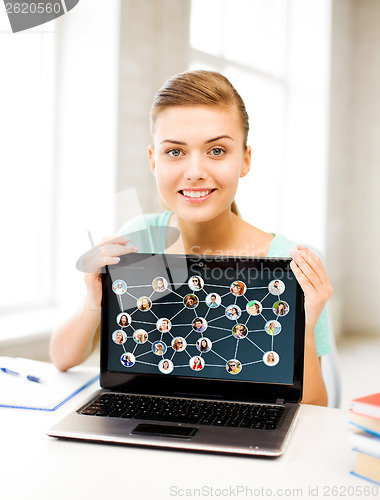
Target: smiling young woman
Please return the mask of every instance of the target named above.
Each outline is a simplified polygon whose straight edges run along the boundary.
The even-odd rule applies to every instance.
[[[282,235],[265,232],[247,223],[240,217],[234,200],[239,180],[248,174],[251,163],[251,148],[247,144],[248,118],[243,101],[228,79],[219,73],[207,71],[193,71],[174,76],[158,91],[151,109],[151,128],[153,141],[148,150],[151,170],[155,177],[159,194],[168,210],[161,214],[150,214],[127,223],[119,231],[119,235],[127,235],[147,227],[161,227],[154,239],[135,237],[132,246],[128,236],[121,236],[99,245],[87,254],[87,263],[94,271],[85,275],[87,297],[77,313],[53,333],[51,343],[51,357],[58,367],[64,370],[86,359],[99,334],[101,288],[97,272],[105,264],[112,265],[119,261],[118,257],[133,251],[163,253],[187,253],[284,257],[292,256],[292,269],[305,293],[306,326],[304,388],[304,402],[323,405],[328,402],[320,365],[320,356],[332,351],[325,308],[332,291],[326,272],[320,260],[308,249],[288,240]],[[167,235],[168,227],[178,228],[180,237],[169,245]]]

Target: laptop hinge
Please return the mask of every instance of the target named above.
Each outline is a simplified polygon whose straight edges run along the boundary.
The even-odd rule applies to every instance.
[[[284,404],[284,399],[283,398],[279,398],[276,400],[276,404]]]

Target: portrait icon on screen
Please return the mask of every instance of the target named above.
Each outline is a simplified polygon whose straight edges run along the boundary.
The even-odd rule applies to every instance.
[[[123,353],[120,358],[121,363],[126,367],[130,367],[134,365],[135,363],[135,357],[132,353],[128,352],[124,353]]]
[[[187,346],[187,344],[186,340],[182,337],[174,337],[172,341],[172,347],[175,351],[180,352],[185,350]]]
[[[156,326],[158,330],[162,333],[168,333],[170,330],[172,326],[171,321],[167,318],[161,318],[156,322]]]
[[[284,293],[285,288],[285,284],[280,280],[273,280],[269,283],[268,288],[269,292],[274,295],[280,295],[283,293]]]
[[[112,285],[112,290],[113,290],[115,294],[119,295],[124,294],[127,290],[127,285],[125,282],[125,281],[118,279],[120,280],[115,280]]]
[[[242,366],[240,361],[236,359],[232,359],[227,362],[226,367],[227,372],[233,375],[240,373]]]
[[[139,309],[140,310],[144,312],[150,310],[152,303],[148,296],[143,296],[139,298],[137,302],[137,306]]]
[[[189,279],[188,284],[189,288],[193,291],[198,291],[202,289],[204,284],[204,283],[203,279],[199,276],[193,276]]]
[[[159,340],[160,341],[155,341],[152,345],[152,351],[155,355],[159,356],[163,356],[166,352],[167,350],[167,346],[163,341]]]
[[[263,358],[264,364],[268,366],[273,366],[277,365],[279,361],[279,354],[273,351],[269,351],[265,353],[264,352]]]
[[[198,306],[199,300],[197,296],[193,294],[189,294],[184,297],[184,304],[186,308],[191,309],[192,309]]]
[[[189,364],[190,368],[195,371],[199,371],[203,369],[205,364],[204,359],[200,356],[195,356],[191,358],[190,357]]]
[[[267,334],[274,336],[279,334],[280,333],[282,328],[280,323],[276,320],[271,320],[266,323],[264,328]]]
[[[237,296],[243,295],[245,293],[246,289],[246,285],[241,281],[234,281],[231,285],[230,289],[231,293]]]
[[[198,332],[204,332],[207,328],[207,322],[204,318],[200,317],[199,317],[195,319],[192,324],[194,330]]]
[[[113,332],[112,336],[112,340],[113,340],[115,344],[121,345],[124,344],[127,339],[126,335],[125,334],[122,330],[117,330]]]
[[[209,308],[217,308],[221,303],[221,298],[219,294],[215,293],[211,293],[207,295],[205,300],[206,304]]]
[[[240,307],[234,304],[229,306],[228,306],[225,311],[225,314],[228,319],[233,320],[237,320],[241,315],[241,311]]]
[[[133,337],[134,341],[139,344],[143,344],[147,341],[148,337],[148,333],[143,329],[139,329],[135,331],[134,330]]]
[[[172,372],[174,368],[174,365],[172,361],[168,359],[163,359],[158,363],[158,367],[161,373],[166,374],[168,374]]]
[[[287,302],[283,301],[277,301],[273,306],[273,312],[278,316],[284,316],[288,314],[289,310],[289,305]]]
[[[196,345],[197,349],[201,352],[206,352],[210,351],[212,347],[212,343],[211,340],[205,337],[202,337],[197,340]]]
[[[241,339],[246,337],[248,333],[248,331],[247,327],[243,324],[237,324],[233,327],[232,332],[233,336],[236,338]]]
[[[259,301],[255,300],[252,300],[247,303],[246,310],[248,313],[249,314],[255,316],[261,314],[263,306],[262,305]]]
[[[157,277],[153,280],[152,285],[153,289],[157,292],[163,292],[167,289],[168,285],[168,283],[166,279],[162,277]]]
[[[123,312],[118,315],[116,320],[118,325],[123,328],[126,327],[128,327],[131,323],[132,320],[130,315],[127,313]]]

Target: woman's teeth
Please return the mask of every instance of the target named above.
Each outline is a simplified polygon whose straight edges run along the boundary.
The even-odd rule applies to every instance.
[[[212,190],[202,191],[187,191],[183,190],[182,192],[184,196],[194,198],[198,198],[203,197],[211,193]]]

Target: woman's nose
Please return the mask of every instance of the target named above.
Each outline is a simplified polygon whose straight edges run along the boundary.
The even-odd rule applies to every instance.
[[[208,174],[207,173],[207,169],[205,165],[205,159],[201,155],[196,153],[192,153],[188,160],[186,164],[186,168],[184,173],[187,180],[194,181],[207,178]]]

